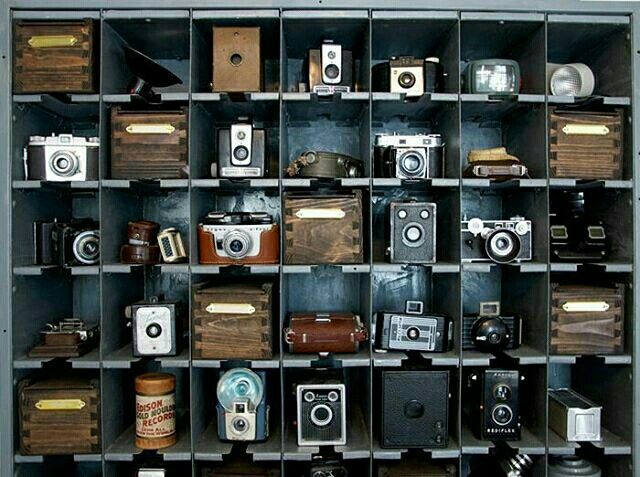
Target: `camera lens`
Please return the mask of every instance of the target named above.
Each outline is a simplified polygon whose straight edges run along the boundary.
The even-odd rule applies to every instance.
[[[246,256],[250,249],[251,239],[246,233],[236,230],[234,230],[225,236],[223,243],[223,249],[231,259],[240,259]]]
[[[497,400],[504,401],[509,400],[511,397],[511,390],[509,386],[502,384],[500,384],[494,387],[494,396]]]
[[[248,422],[247,421],[244,417],[237,417],[233,419],[232,424],[234,431],[240,434],[246,432],[249,426]]]
[[[416,340],[420,338],[420,330],[416,327],[410,327],[406,332],[406,336],[411,340]]]
[[[64,177],[72,176],[78,172],[79,166],[79,161],[77,157],[73,152],[62,150],[63,151],[58,151],[53,154],[50,159],[50,167],[54,174]]]
[[[330,79],[336,79],[339,75],[340,71],[337,65],[333,64],[328,64],[330,65],[326,66],[324,72],[325,72],[325,76]]]
[[[87,265],[97,264],[99,260],[100,248],[99,243],[100,245],[99,231],[90,230],[79,233],[75,238],[72,245],[72,251],[75,258],[78,262]]]
[[[486,239],[485,248],[487,254],[491,259],[497,263],[508,263],[516,259],[520,251],[520,241],[518,237],[513,231],[504,229],[499,229],[492,232]]]
[[[510,330],[504,321],[499,317],[487,317],[474,321],[471,332],[475,346],[481,351],[491,352],[501,350],[508,346],[510,337]]]
[[[234,66],[239,66],[242,62],[243,60],[242,55],[238,54],[239,53],[235,53],[231,55],[229,59],[230,63]]]
[[[410,72],[404,72],[399,75],[398,80],[399,85],[403,88],[408,89],[414,86],[416,82],[416,79],[414,74]]]
[[[326,426],[332,421],[333,417],[333,413],[332,409],[328,406],[324,404],[319,404],[311,409],[310,416],[311,422],[317,426],[322,427]]]
[[[408,151],[401,155],[398,164],[401,170],[405,176],[412,177],[416,177],[420,175],[425,168],[426,163],[423,155],[416,151]]]
[[[505,426],[510,423],[513,417],[513,413],[510,407],[504,404],[499,404],[493,408],[492,413],[492,417],[495,423],[502,426]]]
[[[160,336],[162,332],[162,328],[159,324],[155,323],[152,323],[147,326],[146,331],[147,336],[151,338],[156,338]]]
[[[243,161],[247,159],[249,155],[249,153],[248,149],[244,146],[238,146],[234,148],[233,153],[234,158],[239,161]]]
[[[423,226],[415,222],[413,222],[406,225],[405,226],[402,231],[402,241],[406,246],[411,247],[418,247],[424,242],[425,238],[425,232]]]

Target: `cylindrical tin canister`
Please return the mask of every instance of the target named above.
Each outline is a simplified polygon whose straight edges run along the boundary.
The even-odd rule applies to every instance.
[[[176,379],[174,375],[166,373],[148,373],[136,377],[135,381],[136,403],[136,447],[143,449],[161,449],[174,445],[177,440],[175,410],[176,406],[175,397]]]

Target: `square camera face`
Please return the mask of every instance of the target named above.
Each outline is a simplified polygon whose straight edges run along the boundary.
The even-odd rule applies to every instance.
[[[163,355],[171,352],[173,347],[172,345],[175,338],[173,335],[171,310],[167,307],[161,306],[140,307],[136,312],[134,327],[134,332],[136,335],[136,344],[137,352],[141,355]]]
[[[239,167],[251,165],[252,129],[252,125],[248,124],[233,124],[230,129],[231,139],[231,165]]]
[[[341,45],[329,44],[323,44],[321,47],[321,56],[322,80],[324,84],[333,85],[340,84],[342,80],[342,72],[341,68],[342,62],[342,49]]]

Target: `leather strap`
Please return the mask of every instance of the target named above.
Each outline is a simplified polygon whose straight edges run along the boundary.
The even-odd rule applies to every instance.
[[[345,178],[362,177],[364,168],[364,162],[347,155],[322,151],[305,151],[296,159],[290,163],[286,170],[287,174],[291,177],[330,178]]]

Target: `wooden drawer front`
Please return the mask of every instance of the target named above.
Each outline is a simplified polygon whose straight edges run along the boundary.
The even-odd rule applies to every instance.
[[[20,419],[21,453],[28,455],[79,454],[100,453],[100,414],[99,381],[87,381],[86,387],[81,388],[70,385],[60,388],[54,383],[50,389],[46,389],[46,384],[40,383],[33,387],[28,381],[20,384]]]
[[[94,50],[94,27],[93,20],[58,22],[17,22],[14,28],[14,54],[13,85],[15,93],[41,93],[52,92],[75,93],[97,93],[97,69],[94,65],[96,57]]]
[[[188,177],[188,129],[187,108],[180,108],[179,110],[162,112],[124,111],[118,107],[114,107],[111,114],[111,177],[115,179],[130,179],[147,178],[151,179],[174,178],[183,178]]]
[[[351,264],[363,262],[363,223],[361,191],[355,191],[352,195],[332,196],[307,196],[285,195],[285,251],[285,264],[315,264],[330,263]]]
[[[212,288],[196,288],[194,293],[193,314],[193,357],[204,359],[268,359],[272,357],[272,284],[265,284],[261,286],[227,286]],[[223,312],[215,309],[212,305],[233,305]]]
[[[605,113],[599,114],[552,112],[550,118],[550,172],[552,177],[564,177],[584,179],[622,179],[623,133],[623,117],[621,109],[613,113]]]
[[[552,284],[552,293],[551,354],[618,354],[623,352],[624,346],[624,285],[618,283],[614,288],[562,285]],[[606,311],[578,311],[566,309],[566,303],[606,303],[607,307]]]

